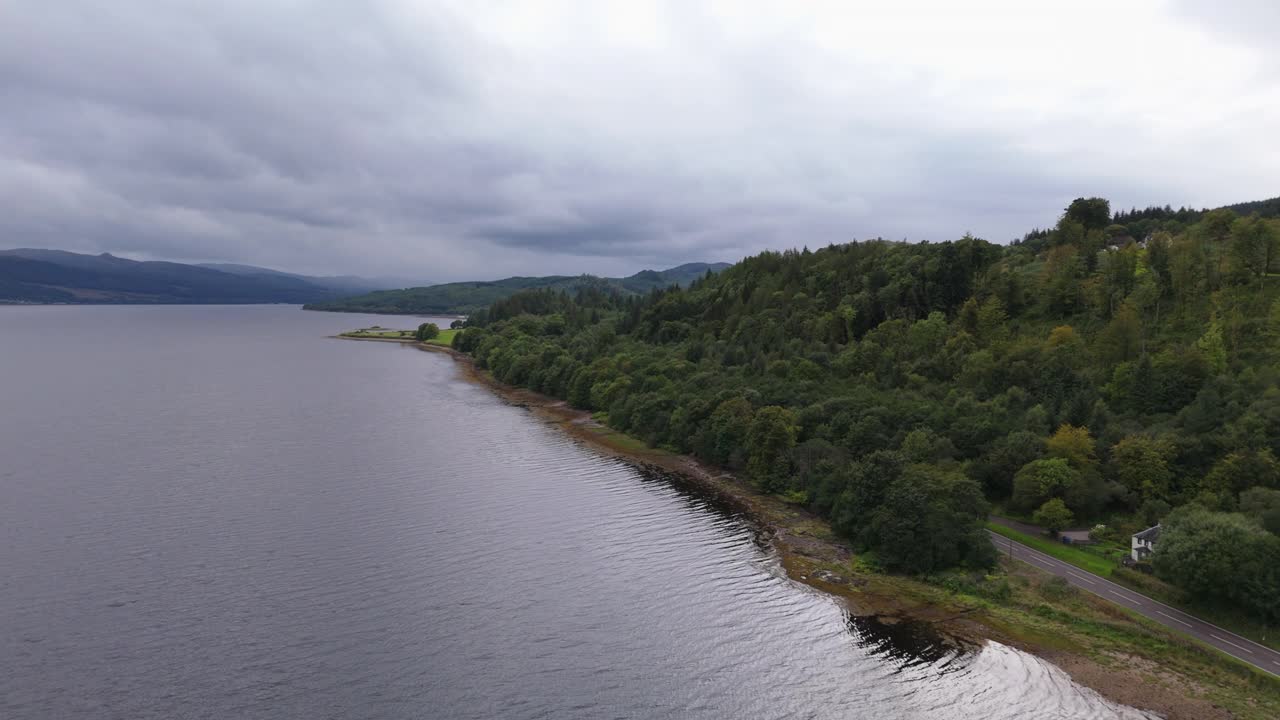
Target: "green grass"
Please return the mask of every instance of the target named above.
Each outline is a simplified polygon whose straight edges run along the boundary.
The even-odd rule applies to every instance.
[[[1003,536],[1014,540],[1063,561],[1104,577],[1109,577],[1117,564],[1112,560],[1090,551],[1041,537],[1032,536],[988,521],[987,528]]]
[[[412,340],[415,338],[415,330],[392,330],[381,328],[367,328],[340,333],[341,337],[383,339]],[[442,329],[436,337],[425,342],[429,344],[448,347],[452,346],[455,337],[459,331],[455,329]]]
[[[412,339],[414,335],[414,331],[410,330],[391,330],[379,328],[370,328],[345,332],[340,334],[343,337],[363,338],[386,339]]]
[[[459,331],[456,329],[442,329],[436,337],[425,342],[429,344],[451,347],[455,337]]]
[[[664,452],[661,450],[650,446],[642,440],[632,436],[607,427],[597,429],[597,433],[609,444],[624,451],[639,452]]]

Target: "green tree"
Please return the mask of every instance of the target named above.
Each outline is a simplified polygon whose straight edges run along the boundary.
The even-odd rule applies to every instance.
[[[1257,616],[1273,621],[1280,618],[1280,538],[1264,530],[1243,515],[1215,512],[1188,506],[1171,514],[1163,524],[1153,559],[1156,575],[1198,597],[1227,599]]]
[[[1143,502],[1158,499],[1167,499],[1170,493],[1173,474],[1170,464],[1175,449],[1167,442],[1144,435],[1129,435],[1120,440],[1111,448],[1111,464],[1115,478],[1128,490],[1132,507],[1136,507]]]
[[[915,573],[926,573],[951,566],[988,567],[994,562],[994,549],[982,530],[988,507],[977,484],[958,472],[923,464],[908,465],[900,476],[886,488],[883,502],[871,515],[868,533],[869,544],[883,564],[889,569]]]
[[[1055,534],[1069,526],[1074,520],[1074,515],[1060,498],[1053,498],[1044,502],[1034,513],[1032,519],[1035,524],[1043,526],[1051,533]]]
[[[414,337],[420,342],[424,342],[438,337],[440,331],[438,326],[433,323],[421,323],[418,327]]]
[[[1049,455],[1067,460],[1076,469],[1082,471],[1090,471],[1096,468],[1097,464],[1094,441],[1087,427],[1079,427],[1068,424],[1064,424],[1044,443]]]
[[[1048,253],[1040,277],[1041,296],[1047,311],[1052,314],[1063,315],[1077,311],[1081,307],[1082,293],[1081,279],[1085,271],[1084,262],[1075,246],[1068,244],[1052,248]]]
[[[1170,504],[1164,500],[1156,499],[1149,499],[1143,503],[1139,511],[1139,515],[1146,526],[1153,526],[1160,522],[1172,509]]]
[[[704,457],[719,465],[740,466],[746,459],[747,436],[752,424],[753,409],[749,401],[740,397],[725,400],[718,405],[710,417],[704,443]]]
[[[1063,458],[1048,458],[1029,462],[1018,471],[1014,477],[1011,504],[1017,510],[1029,512],[1049,499],[1062,497],[1068,489],[1079,482],[1079,473]]]
[[[1130,303],[1124,303],[1098,337],[1099,355],[1110,363],[1116,364],[1136,359],[1141,351],[1142,343],[1142,327],[1138,313]]]
[[[1044,452],[1044,439],[1031,431],[1019,430],[1010,433],[994,442],[988,451],[979,455],[969,466],[970,475],[980,482],[991,497],[1007,497],[1012,493],[1014,475],[1025,465],[1041,457]]]
[[[992,297],[984,301],[978,310],[976,319],[977,329],[977,335],[983,343],[987,344],[1004,341],[1009,334],[1008,317],[1004,303],[998,297]]]
[[[1092,197],[1090,198],[1076,198],[1065,210],[1065,218],[1081,224],[1085,230],[1103,230],[1109,226],[1112,218],[1109,201],[1102,198]]]
[[[795,446],[798,429],[795,416],[790,410],[777,406],[767,406],[756,411],[750,425],[748,441],[749,445],[748,471],[756,482],[766,491],[778,492],[788,488],[791,466],[791,450]]]
[[[1237,220],[1232,227],[1230,234],[1229,251],[1234,275],[1241,280],[1265,277],[1276,253],[1280,238],[1268,222],[1254,215],[1249,218]]]
[[[1134,289],[1137,278],[1137,252],[1135,246],[1131,245],[1115,250],[1109,250],[1101,254],[1098,267],[1099,291],[1101,295],[1098,304],[1109,316]]]
[[[956,452],[955,448],[948,438],[940,436],[927,428],[919,428],[907,434],[902,443],[900,450],[908,462],[940,462],[953,459]]]
[[[1231,497],[1251,487],[1280,487],[1280,464],[1269,448],[1260,450],[1246,449],[1233,451],[1217,462],[1205,477],[1201,485],[1202,489],[1227,497]]]
[[[1239,499],[1239,509],[1242,514],[1255,520],[1266,530],[1274,534],[1280,535],[1280,490],[1262,487],[1254,487],[1241,493]]]
[[[1172,242],[1169,247],[1170,284],[1178,309],[1185,311],[1192,301],[1209,282],[1207,271],[1210,267],[1204,247],[1200,242],[1192,238],[1182,237]]]
[[[1240,516],[1198,510],[1184,509],[1169,516],[1164,522],[1152,565],[1160,577],[1194,594],[1204,597],[1219,595],[1225,587],[1239,580],[1236,567],[1241,559],[1241,551],[1247,546],[1249,538],[1257,530]]]
[[[1212,242],[1221,243],[1225,242],[1230,236],[1234,225],[1239,217],[1231,210],[1224,208],[1220,208],[1204,214],[1200,224],[1202,234]]]

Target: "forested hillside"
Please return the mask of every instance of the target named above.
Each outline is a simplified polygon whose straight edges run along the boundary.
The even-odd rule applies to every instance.
[[[1057,521],[1135,529],[1163,519],[1166,531],[1155,564],[1159,575],[1196,593],[1225,597],[1258,615],[1280,619],[1280,305],[1280,279],[1272,275],[1280,250],[1280,222],[1223,210],[1182,214],[1158,209],[1113,214],[1104,199],[1074,201],[1053,228],[1006,247],[970,237],[943,243],[860,242],[802,251],[766,252],[682,289],[661,289],[636,299],[592,287],[574,296],[552,291],[522,292],[473,317],[454,344],[504,382],[530,387],[604,414],[610,427],[742,472],[765,489],[805,503],[887,569],[912,572],[990,564],[993,553],[980,525],[992,502],[1020,514],[1058,515]]]
[[[306,305],[305,309],[322,311],[424,315],[435,314],[469,314],[482,310],[492,304],[522,291],[536,289],[556,290],[575,293],[588,288],[604,289],[626,295],[647,293],[654,289],[675,285],[686,285],[709,271],[717,272],[729,266],[725,263],[690,263],[661,271],[646,270],[624,278],[604,278],[590,275],[568,276],[512,277],[494,281],[477,281],[448,283],[439,285],[373,292],[362,295]]]

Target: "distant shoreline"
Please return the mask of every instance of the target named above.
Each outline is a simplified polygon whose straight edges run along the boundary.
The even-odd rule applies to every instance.
[[[311,312],[325,312],[345,314],[380,315],[395,317],[422,317],[456,319],[466,319],[469,315],[446,312],[393,312],[356,309],[336,309],[307,307],[305,303],[300,309]]]
[[[639,466],[659,468],[742,514],[758,535],[776,551],[788,578],[838,598],[855,616],[871,616],[886,623],[915,622],[930,625],[942,641],[959,648],[975,648],[989,640],[1012,646],[1055,664],[1076,682],[1119,704],[1159,713],[1169,720],[1206,720],[1233,716],[1185,686],[1182,693],[1148,682],[1150,668],[1115,666],[1116,654],[1108,650],[1106,662],[1085,653],[1062,648],[1057,638],[1045,637],[1034,616],[1009,607],[1006,612],[970,607],[935,586],[914,579],[853,568],[853,550],[834,535],[828,522],[798,506],[761,492],[725,470],[711,467],[692,457],[652,448],[595,420],[590,413],[571,407],[564,401],[497,381],[465,354],[451,348],[412,340],[333,336],[346,340],[396,343],[451,356],[465,380],[483,385],[510,404],[526,408],[544,421],[599,451]]]

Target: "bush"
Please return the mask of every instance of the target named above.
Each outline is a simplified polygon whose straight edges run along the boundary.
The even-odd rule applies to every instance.
[[[1040,595],[1048,599],[1056,601],[1060,601],[1073,598],[1077,596],[1079,592],[1076,588],[1068,583],[1064,578],[1058,577],[1052,577],[1040,585],[1038,589]]]
[[[1012,596],[1013,590],[1007,578],[1000,576],[987,576],[979,587],[979,594],[988,599],[1001,602],[1008,601]]]
[[[1043,503],[1035,512],[1032,519],[1035,524],[1043,526],[1051,532],[1055,534],[1070,525],[1074,519],[1074,515],[1060,498],[1053,498]]]
[[[418,341],[427,341],[436,338],[440,333],[438,326],[433,323],[422,323],[417,330],[415,336]]]

